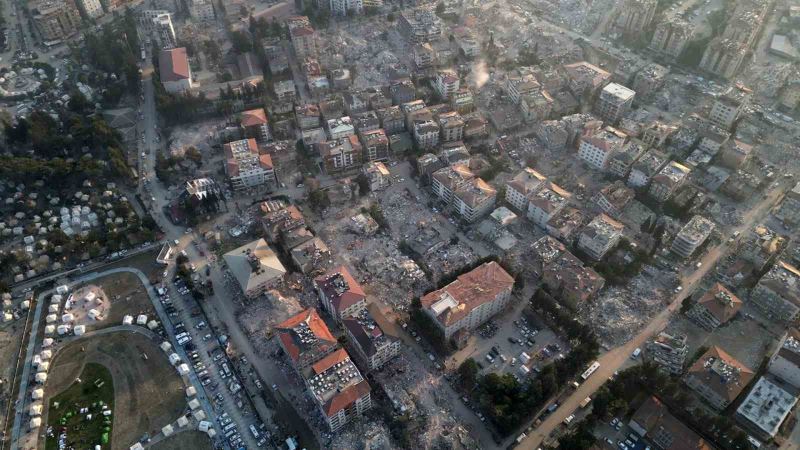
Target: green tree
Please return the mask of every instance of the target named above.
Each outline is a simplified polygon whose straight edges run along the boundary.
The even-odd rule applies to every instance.
[[[478,375],[479,369],[477,364],[474,359],[468,358],[459,366],[458,373],[461,385],[466,391],[471,391],[476,386],[478,379]]]
[[[231,36],[231,40],[234,51],[239,54],[247,53],[253,49],[253,44],[251,39],[245,32],[241,31],[234,31]]]

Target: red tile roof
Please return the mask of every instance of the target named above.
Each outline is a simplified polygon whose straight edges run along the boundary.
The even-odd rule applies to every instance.
[[[355,280],[349,270],[344,266],[340,266],[315,279],[317,285],[330,300],[337,314],[353,305],[366,299],[366,296],[361,285]],[[343,281],[345,284],[337,284]]]
[[[182,47],[168,50],[162,50],[159,54],[159,74],[162,82],[178,81],[190,78],[190,71],[186,48]]]
[[[319,315],[316,309],[310,308],[290,318],[276,326],[278,336],[287,352],[295,363],[299,360],[303,352],[311,349],[302,347],[307,346],[301,342],[295,330],[299,326],[305,323],[313,335],[317,340],[314,345],[320,347],[337,346],[337,341]]]
[[[360,398],[368,394],[372,390],[366,380],[363,380],[355,385],[347,388],[339,394],[332,397],[324,406],[325,413],[330,417],[353,404]]]
[[[263,108],[259,108],[251,110],[244,111],[241,116],[241,126],[245,127],[258,126],[263,125],[268,123],[267,117],[265,112]]]

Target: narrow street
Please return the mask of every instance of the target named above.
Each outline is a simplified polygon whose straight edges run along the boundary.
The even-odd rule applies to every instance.
[[[754,208],[747,212],[743,217],[742,224],[732,230],[730,234],[723,237],[723,243],[709,250],[702,258],[702,266],[682,281],[683,290],[673,298],[672,302],[629,342],[605,353],[598,360],[600,366],[595,373],[568,397],[555,412],[547,417],[517,448],[528,450],[537,450],[544,440],[571,414],[578,408],[582,400],[593,395],[607,380],[627,362],[634,349],[643,347],[646,341],[665,327],[675,311],[679,309],[683,300],[690,295],[705,275],[713,269],[718,261],[728,249],[727,238],[736,231],[742,232],[750,228],[763,218],[782,196],[787,186],[783,185],[775,189]],[[517,436],[512,436],[504,443],[503,448],[513,443]]]

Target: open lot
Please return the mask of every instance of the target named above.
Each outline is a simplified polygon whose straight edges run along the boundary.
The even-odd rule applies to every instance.
[[[112,429],[112,419],[103,415],[105,408],[114,412],[114,387],[111,373],[102,364],[90,363],[84,366],[79,378],[68,388],[50,399],[49,406],[48,428],[52,430],[48,434],[45,446],[46,450],[54,450],[62,448],[61,444],[80,448],[101,445],[114,444],[110,440]]]
[[[93,280],[92,284],[101,288],[110,301],[110,307],[104,320],[88,325],[88,329],[98,329],[121,324],[124,315],[131,315],[135,317],[140,314],[154,315],[153,307],[145,288],[137,276],[132,273],[127,272],[113,274]]]
[[[170,437],[149,447],[151,450],[212,450],[213,447],[207,434],[199,431],[184,431]]]
[[[9,400],[12,396],[12,393],[17,386],[12,386],[12,379],[23,336],[24,318],[0,329],[0,430],[4,429],[6,425],[6,414],[9,410]],[[13,409],[11,409],[11,414],[10,421],[13,422]]]
[[[61,349],[52,362],[48,381],[45,387],[45,398],[49,399],[63,392],[72,385],[87,364],[94,363],[102,365],[110,371],[114,387],[114,403],[117,407],[113,414],[112,448],[126,449],[145,433],[155,434],[166,424],[174,421],[185,408],[183,383],[155,343],[141,335],[130,332],[123,331],[115,333],[87,338],[71,342]],[[42,417],[48,418],[49,411],[46,407]]]

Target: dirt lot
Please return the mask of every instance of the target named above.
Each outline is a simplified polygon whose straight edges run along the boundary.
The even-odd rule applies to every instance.
[[[151,450],[211,450],[213,447],[209,438],[205,433],[197,431],[186,431],[177,434],[149,447]]]
[[[115,387],[114,400],[115,406],[112,442],[113,448],[126,449],[146,432],[156,434],[164,424],[174,421],[186,407],[183,391],[184,385],[155,343],[143,336],[129,332],[120,332],[76,341],[59,350],[51,365],[50,376],[46,385],[46,399],[61,392],[71,385],[87,363],[100,363],[111,371]],[[147,360],[142,358],[143,353],[149,356]]]
[[[23,332],[24,322],[24,318],[11,325],[4,325],[0,330],[0,430],[4,429],[6,422],[6,413],[8,410],[8,400],[11,396],[14,388],[11,384],[11,380],[19,351]]]
[[[131,315],[135,317],[139,314],[145,313],[150,317],[154,317],[155,313],[150,300],[143,285],[137,276],[131,273],[117,273],[93,280],[91,284],[101,287],[110,300],[111,306],[106,318],[102,321],[87,326],[88,330],[104,328],[121,324],[124,315]]]

